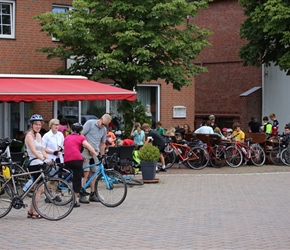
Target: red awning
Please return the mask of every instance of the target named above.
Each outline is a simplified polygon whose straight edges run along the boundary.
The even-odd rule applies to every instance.
[[[34,78],[32,75],[23,77],[11,75],[0,75],[0,101],[4,102],[8,102],[12,101],[17,102],[23,101],[27,102],[36,101],[55,101],[53,100],[61,101],[68,100],[66,101],[85,100],[124,100],[124,99],[132,101],[136,99],[136,92],[112,86],[89,80],[85,77],[65,76],[43,76],[43,79],[40,75]]]

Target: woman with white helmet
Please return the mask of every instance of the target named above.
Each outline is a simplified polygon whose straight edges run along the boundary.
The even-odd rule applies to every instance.
[[[43,118],[40,114],[35,114],[31,116],[30,121],[30,129],[26,135],[25,140],[25,144],[29,160],[32,160],[28,168],[30,172],[31,171],[35,171],[39,170],[41,166],[45,163],[50,164],[52,163],[50,159],[48,157],[42,145],[42,139],[40,133],[39,133],[41,129],[43,122]],[[27,217],[30,218],[37,219],[42,218],[36,211],[32,203],[31,204],[28,213]],[[40,188],[36,195],[36,201],[37,203],[40,197],[40,195],[44,192],[43,188]],[[41,173],[37,173],[31,175],[35,179],[33,180],[37,179],[40,174]]]

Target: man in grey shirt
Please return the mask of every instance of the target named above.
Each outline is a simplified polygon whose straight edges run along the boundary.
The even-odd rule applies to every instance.
[[[93,119],[89,120],[84,124],[82,133],[97,152],[102,155],[105,154],[106,142],[107,127],[111,121],[111,116],[108,114],[104,114],[101,118],[97,120]],[[90,184],[91,194],[90,192],[89,200],[86,198],[85,194],[80,194],[79,203],[90,203],[88,201],[97,202],[99,201],[95,193],[95,178]],[[95,162],[99,162],[96,156],[92,156],[88,150],[84,148],[82,155],[84,159],[84,166],[88,166],[90,164],[90,160],[93,158]],[[90,171],[94,173],[97,169],[97,166],[93,166],[95,167],[88,168],[84,170],[84,176],[82,185],[84,186],[87,180],[89,172]]]

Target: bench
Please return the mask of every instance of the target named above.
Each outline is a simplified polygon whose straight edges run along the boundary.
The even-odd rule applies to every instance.
[[[215,141],[215,144],[221,144],[222,142],[222,140],[220,136],[216,134],[193,134],[193,138],[196,138],[200,140],[208,145],[212,145],[212,139],[216,140]]]
[[[267,150],[267,135],[263,133],[254,133],[246,132],[245,134],[245,138],[252,138],[251,144],[252,143],[259,143],[263,148],[266,154]]]

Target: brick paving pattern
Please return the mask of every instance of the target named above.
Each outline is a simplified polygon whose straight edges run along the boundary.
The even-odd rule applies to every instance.
[[[290,249],[290,211],[290,197],[289,193],[290,181],[289,167],[267,165],[260,167],[248,166],[235,169],[228,167],[218,169],[208,168],[198,171],[187,169],[183,166],[178,170],[176,165],[165,173],[157,173],[160,183],[129,188],[127,197],[123,204],[116,208],[108,208],[99,203],[83,204],[80,208],[76,208],[66,219],[55,222],[51,222],[44,219],[38,220],[26,219],[26,209],[13,210],[5,217],[1,219],[1,249],[148,249],[267,249]]]

